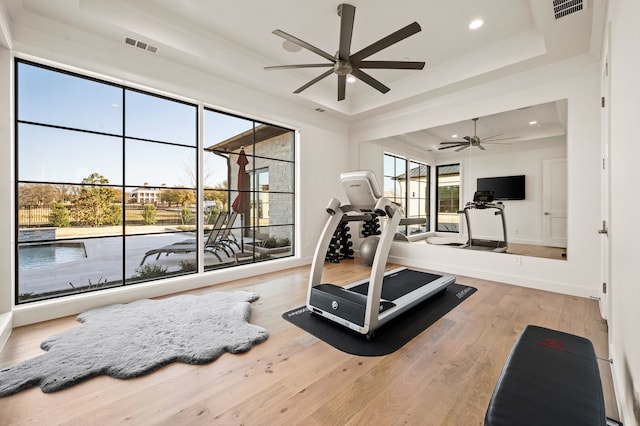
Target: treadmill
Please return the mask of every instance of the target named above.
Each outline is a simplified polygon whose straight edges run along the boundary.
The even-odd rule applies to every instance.
[[[494,202],[494,191],[476,191],[472,202],[466,203],[465,208],[457,213],[464,213],[468,232],[468,242],[460,248],[465,248],[475,250],[491,251],[501,253],[505,253],[508,248],[506,223],[504,209],[504,204],[501,202]],[[470,210],[475,209],[479,210],[492,209],[496,210],[493,215],[499,215],[501,219],[503,237],[502,240],[494,240],[473,238],[470,217]]]
[[[367,170],[341,173],[341,182],[349,200],[349,204],[342,204],[336,197],[330,200],[326,210],[329,215],[316,248],[312,264],[306,306],[311,312],[349,328],[370,338],[375,330],[392,319],[427,299],[446,290],[447,286],[455,282],[455,277],[450,275],[445,276],[412,270],[403,267],[385,272],[387,260],[398,225],[403,224],[401,207],[383,197],[373,172]],[[343,286],[321,282],[325,255],[337,227],[343,219],[365,218],[373,216],[387,216],[388,220],[380,236],[374,257],[369,278]]]

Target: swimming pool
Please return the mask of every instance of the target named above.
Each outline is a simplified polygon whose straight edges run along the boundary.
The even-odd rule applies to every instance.
[[[87,257],[84,243],[80,242],[69,243],[65,242],[55,242],[57,243],[33,244],[20,246],[18,252],[18,264],[19,270],[39,269],[62,264],[73,261],[83,259]]]

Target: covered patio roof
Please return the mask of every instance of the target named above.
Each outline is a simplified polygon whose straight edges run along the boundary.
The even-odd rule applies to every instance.
[[[204,149],[211,151],[219,151],[232,152],[237,151],[244,146],[251,146],[254,142],[257,144],[291,131],[291,130],[270,125],[262,124],[218,143],[210,146]]]

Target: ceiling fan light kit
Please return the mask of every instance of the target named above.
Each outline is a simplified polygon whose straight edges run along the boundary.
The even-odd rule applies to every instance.
[[[273,70],[307,68],[332,68],[320,75],[294,91],[294,93],[299,93],[316,83],[332,74],[336,74],[338,78],[338,90],[337,101],[345,100],[347,76],[351,76],[360,80],[382,93],[386,93],[391,89],[367,73],[362,69],[389,69],[422,70],[426,62],[410,61],[365,61],[368,57],[421,31],[420,25],[416,22],[410,24],[351,55],[351,45],[355,14],[355,6],[348,4],[340,4],[336,10],[341,19],[339,44],[337,53],[332,55],[298,38],[278,29],[273,31],[274,34],[292,43],[327,59],[329,63],[286,65],[264,67],[265,70]]]

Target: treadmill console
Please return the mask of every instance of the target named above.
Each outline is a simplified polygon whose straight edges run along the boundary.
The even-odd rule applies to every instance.
[[[495,195],[494,191],[488,190],[490,191],[476,191],[474,194],[473,201],[476,203],[480,202],[481,203],[489,203],[493,201],[495,197]]]
[[[355,208],[362,211],[373,211],[378,200],[382,197],[382,193],[373,172],[369,170],[363,170],[361,171],[346,172],[341,174],[341,181],[350,204]]]

